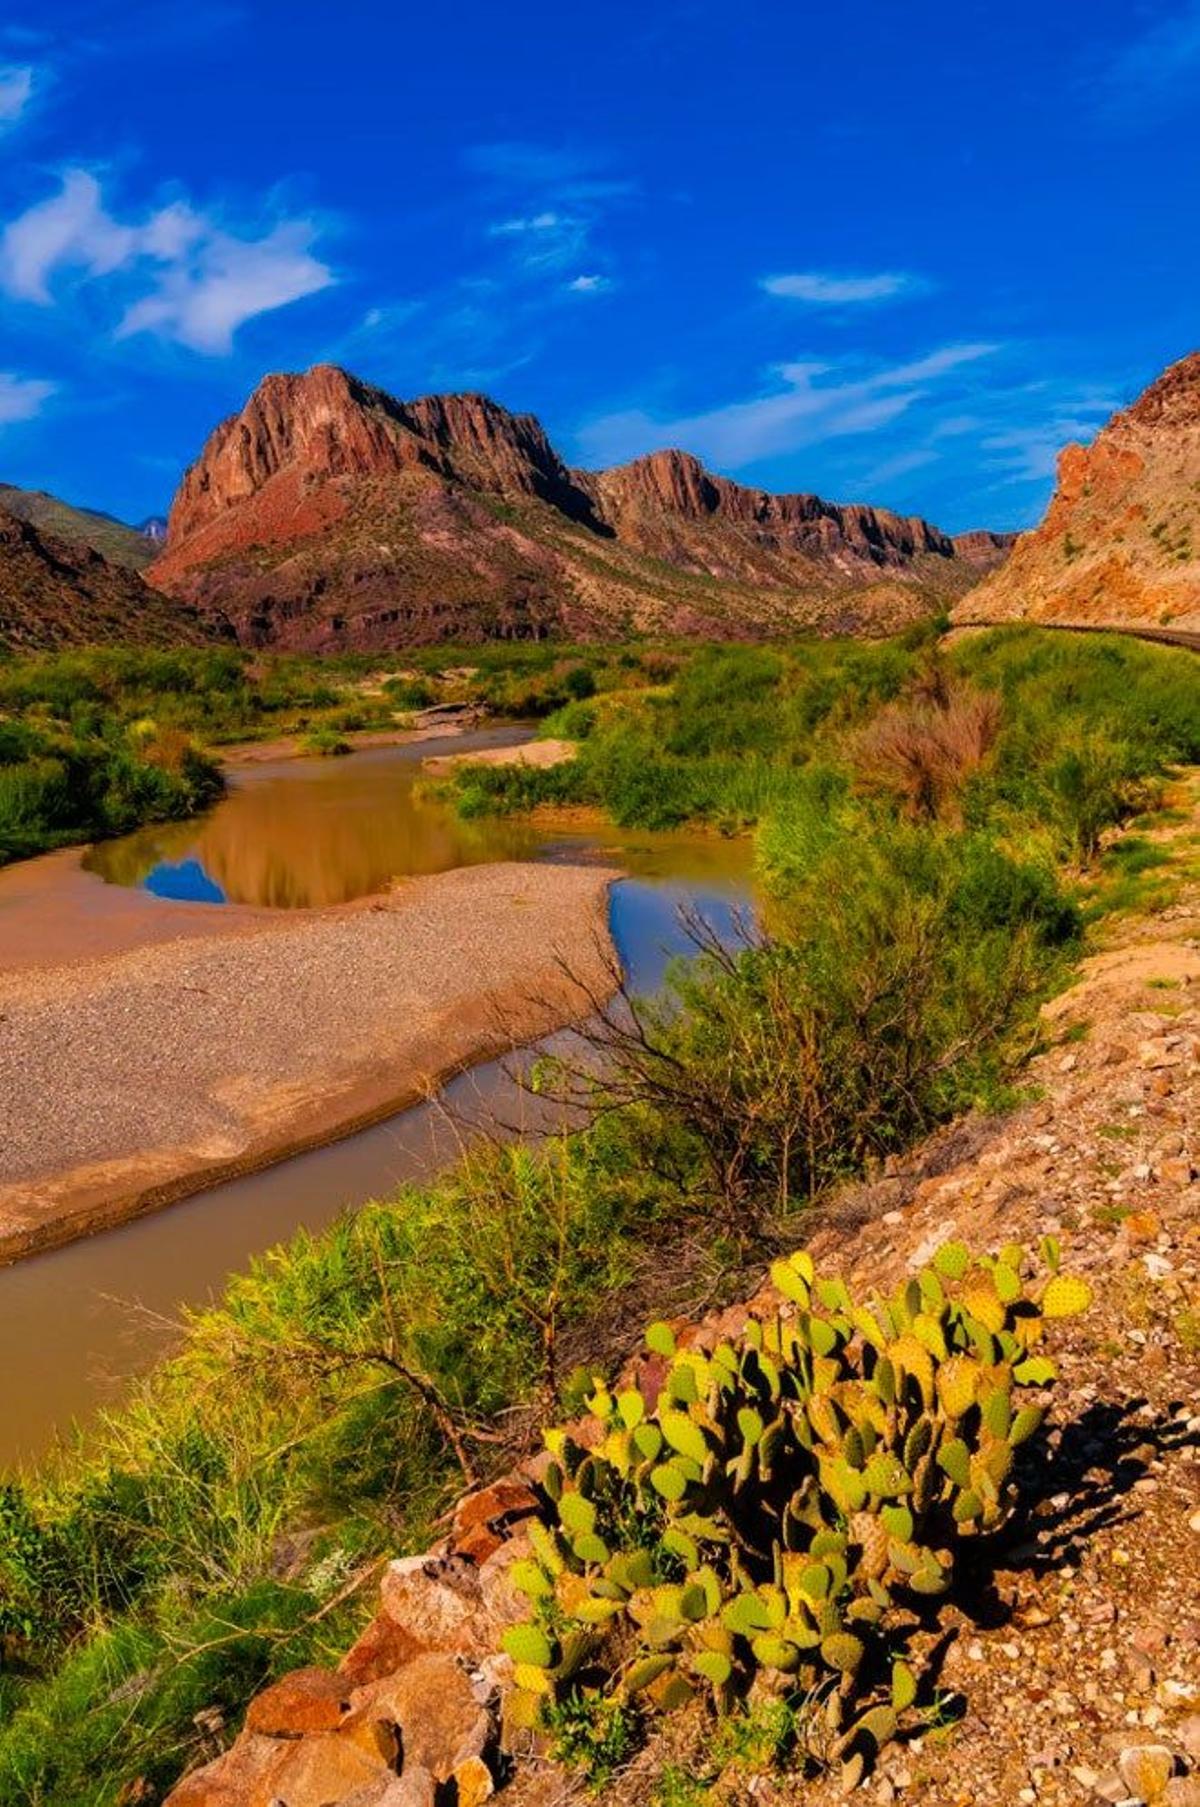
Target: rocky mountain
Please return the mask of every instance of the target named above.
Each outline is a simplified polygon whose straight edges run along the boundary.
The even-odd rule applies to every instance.
[[[165,534],[155,535],[149,531],[150,522],[139,528],[132,527],[105,513],[71,505],[44,491],[24,489],[0,482],[0,508],[61,540],[98,551],[110,564],[143,570],[153,559]]]
[[[332,366],[320,364],[306,373],[267,376],[239,414],[220,424],[181,485],[170,514],[166,548],[150,570],[151,581],[177,598],[229,615],[243,644],[311,650],[386,647],[446,639],[586,637],[650,630],[744,638],[797,629],[877,632],[899,627],[956,597],[1005,554],[1004,535],[947,536],[924,521],[862,506],[840,507],[809,495],[775,496],[714,476],[685,452],[663,451],[613,470],[591,473],[568,469],[533,416],[513,414],[481,395],[444,395],[402,402]]]
[[[1200,353],[1194,353],[1168,368],[1129,409],[1116,413],[1089,446],[1069,444],[1059,456],[1057,488],[1041,526],[1020,538],[1006,564],[959,603],[953,618],[966,623],[1024,619],[1065,624],[1200,629]]]
[[[221,628],[215,615],[201,621],[196,612],[151,588],[137,572],[110,562],[94,549],[50,534],[0,506],[0,648],[15,651],[45,650],[65,645],[116,642],[171,645],[202,642]]]

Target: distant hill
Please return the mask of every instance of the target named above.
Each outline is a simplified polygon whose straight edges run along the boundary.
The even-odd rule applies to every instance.
[[[166,548],[150,570],[155,584],[202,610],[228,614],[243,644],[304,650],[389,648],[448,639],[618,636],[633,631],[749,638],[806,629],[870,634],[895,630],[954,600],[1006,555],[1008,536],[980,533],[951,537],[923,520],[864,505],[838,506],[813,495],[771,495],[711,474],[685,452],[661,451],[614,470],[592,473],[568,469],[533,415],[514,415],[482,395],[433,395],[405,403],[329,364],[303,373],[266,376],[239,414],[219,425],[180,486],[171,510]]]
[[[1200,353],[1194,353],[1168,368],[1131,407],[1114,415],[1089,446],[1069,444],[1060,455],[1057,488],[1041,526],[1021,537],[1005,566],[963,599],[953,613],[958,622],[987,622],[1023,619],[1072,625],[1151,626],[1200,631]]]
[[[88,547],[100,553],[109,563],[142,571],[160,551],[165,524],[156,519],[136,529],[105,513],[71,505],[44,491],[24,489],[0,482],[0,506],[13,515],[62,540]]]
[[[162,595],[126,566],[110,563],[91,547],[47,533],[0,505],[0,650],[37,651],[78,644],[115,643],[172,645],[201,643],[221,632],[219,617],[201,623],[194,610]]]

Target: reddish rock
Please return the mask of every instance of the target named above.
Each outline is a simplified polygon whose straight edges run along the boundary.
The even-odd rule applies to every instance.
[[[1020,618],[1086,627],[1123,626],[1151,634],[1200,632],[1200,353],[1194,353],[1168,368],[1132,406],[1114,415],[1089,446],[1070,444],[1060,454],[1056,491],[1041,526],[1020,538],[1005,565],[964,597],[953,610],[954,621],[981,623]]]
[[[487,1646],[487,1627],[482,1622],[480,1584],[476,1565],[459,1556],[418,1556],[391,1562],[385,1572],[380,1592],[384,1611],[423,1649],[466,1654],[483,1654]]]
[[[327,1670],[312,1666],[289,1673],[250,1701],[245,1723],[247,1731],[275,1738],[297,1738],[308,1734],[336,1729],[348,1711],[351,1688],[344,1679]]]
[[[396,1674],[355,1692],[355,1708],[390,1721],[398,1728],[404,1768],[414,1763],[428,1770],[437,1782],[443,1782],[471,1758],[482,1758],[494,1735],[489,1713],[479,1705],[468,1676],[453,1658],[439,1652],[417,1657]]]
[[[530,1487],[518,1479],[506,1477],[462,1499],[455,1509],[453,1522],[455,1534],[463,1533],[481,1524],[496,1527],[520,1518],[538,1514],[539,1500]]]
[[[338,1671],[352,1689],[393,1672],[427,1648],[408,1628],[385,1611],[373,1619],[343,1659]]]
[[[328,1732],[277,1746],[277,1755],[261,1775],[250,1794],[239,1803],[239,1807],[271,1807],[271,1803],[281,1801],[288,1807],[331,1807],[364,1786],[388,1781],[393,1771],[382,1757],[362,1748],[358,1742]]]

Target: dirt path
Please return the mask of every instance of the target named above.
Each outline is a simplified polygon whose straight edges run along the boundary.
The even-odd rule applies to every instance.
[[[587,984],[604,991],[611,952],[604,905],[612,871],[556,865],[495,864],[406,881],[386,896],[326,911],[281,916],[247,910],[212,933],[0,977],[0,1261],[67,1241],[355,1129],[413,1102],[451,1072],[573,1020],[585,1002],[557,964],[562,955]]]

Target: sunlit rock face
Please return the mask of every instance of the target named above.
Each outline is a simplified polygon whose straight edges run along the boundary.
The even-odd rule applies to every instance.
[[[166,548],[150,572],[159,587],[206,610],[227,611],[243,644],[313,650],[390,648],[421,641],[616,636],[633,630],[752,637],[799,627],[875,633],[906,624],[960,593],[1007,550],[1005,535],[948,536],[923,520],[861,505],[837,506],[812,495],[775,496],[713,475],[686,453],[667,450],[599,474],[569,470],[534,416],[513,414],[481,395],[438,395],[402,402],[331,365],[319,365],[305,373],[267,376],[240,413],[220,425],[183,481],[171,511]]]
[[[953,615],[957,621],[988,622],[1021,619],[1078,625],[1200,630],[1200,352],[1173,364],[1131,407],[1114,415],[1089,446],[1069,444],[1059,456],[1057,487],[1042,525],[1019,540],[1005,566],[960,601]]]

